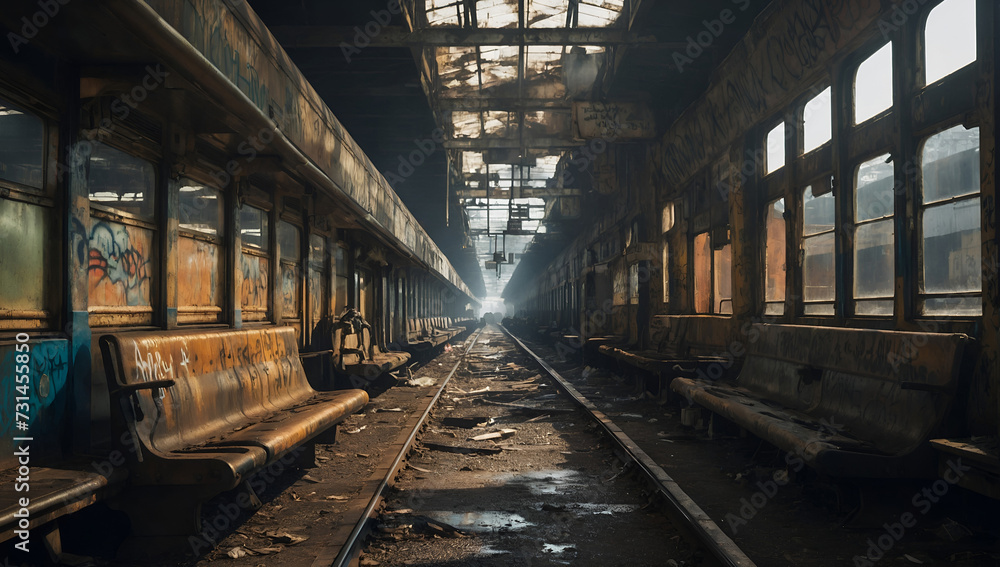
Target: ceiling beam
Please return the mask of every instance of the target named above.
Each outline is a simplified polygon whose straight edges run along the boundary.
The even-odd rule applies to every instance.
[[[481,98],[467,97],[469,98],[438,98],[437,107],[443,111],[526,111],[556,109],[569,109],[571,105],[568,101],[560,99],[532,99],[500,98],[491,97]]]
[[[567,138],[529,138],[523,141],[515,139],[480,138],[458,139],[446,141],[444,145],[445,149],[453,149],[471,151],[479,151],[493,149],[561,149],[577,148],[586,145],[584,141]]]
[[[461,189],[456,191],[457,196],[462,199],[483,199],[487,198],[496,199],[506,199],[549,198],[578,196],[582,195],[581,189],[565,188],[544,188],[520,187],[513,190],[509,189],[490,189],[487,197],[487,189]],[[466,204],[467,208],[473,206]],[[492,208],[496,209],[495,204]]]
[[[269,29],[285,49],[304,48],[337,48],[346,46],[351,49],[363,49],[367,47],[425,47],[513,45],[588,45],[595,46],[653,44],[665,47],[682,48],[686,46],[685,41],[661,42],[653,35],[641,34],[618,28],[553,28],[531,29],[443,28],[419,29],[413,32],[402,26],[385,26],[373,37],[359,27],[310,25],[306,26],[276,26]]]

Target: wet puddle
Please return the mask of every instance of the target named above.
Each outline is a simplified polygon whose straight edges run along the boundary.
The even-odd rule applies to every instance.
[[[469,512],[462,513],[456,512],[433,511],[423,513],[428,517],[467,532],[489,533],[501,531],[517,531],[534,525],[519,514],[497,511]]]

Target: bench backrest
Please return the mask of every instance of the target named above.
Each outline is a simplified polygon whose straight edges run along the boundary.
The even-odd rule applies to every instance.
[[[162,452],[198,445],[208,439],[305,401],[314,395],[300,361],[294,327],[204,332],[151,331],[107,335],[101,338],[112,397],[123,400],[124,419],[134,419],[138,440],[146,446]],[[127,387],[160,380],[174,380],[173,387],[129,391]]]
[[[343,326],[338,326],[334,332],[334,340],[338,347],[339,363],[342,367],[348,365],[359,364],[371,358],[372,350],[371,332],[367,326],[361,328],[356,332],[352,332]]]
[[[651,318],[650,329],[651,347],[662,352],[675,352],[680,354],[707,355],[723,354],[730,346],[734,322],[730,317],[706,315],[659,315]]]
[[[908,450],[924,440],[945,417],[957,388],[963,351],[969,337],[959,334],[931,333],[788,325],[755,324],[745,338],[747,356],[736,383],[767,399],[843,428],[856,437],[873,443],[884,450]]]

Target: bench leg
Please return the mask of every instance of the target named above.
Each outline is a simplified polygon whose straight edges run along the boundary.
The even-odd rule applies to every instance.
[[[131,523],[131,535],[122,545],[118,553],[119,559],[146,559],[166,554],[171,555],[190,553],[189,546],[194,539],[199,539],[202,532],[201,512],[203,496],[192,486],[162,486],[158,487],[145,487],[128,490],[109,504],[114,508],[126,513]]]

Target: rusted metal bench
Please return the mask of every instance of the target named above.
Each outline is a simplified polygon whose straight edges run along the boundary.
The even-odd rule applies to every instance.
[[[127,476],[127,470],[115,470],[109,466],[107,471],[99,471],[82,461],[72,468],[31,467],[27,477],[21,477],[17,467],[0,472],[0,502],[4,502],[0,510],[0,542],[11,540],[24,541],[27,531],[22,524],[21,519],[30,518],[30,529],[34,546],[42,545],[41,536],[45,531],[41,526],[91,505],[116,493]],[[18,491],[17,487],[30,487],[30,492]],[[21,499],[28,497],[28,506],[21,506]],[[30,481],[17,481],[17,477],[30,478]]]
[[[650,326],[651,342],[656,348],[641,350],[611,343],[598,345],[597,349],[599,353],[624,365],[653,377],[656,381],[655,392],[666,392],[670,383],[676,376],[695,376],[699,372],[713,371],[712,379],[735,375],[742,352],[732,352],[730,339],[732,332],[732,319],[718,316],[673,316],[661,315],[652,318]],[[653,386],[646,384],[647,389],[654,390]]]
[[[735,382],[675,378],[671,389],[826,473],[843,477],[892,477],[932,475],[936,472],[935,461],[927,440],[942,429],[958,387],[963,350],[969,339],[966,335],[766,324],[755,324],[746,341],[747,357]]]
[[[432,349],[435,345],[426,334],[423,328],[423,325],[420,319],[407,319],[407,350],[414,354],[423,354]]]
[[[183,536],[199,532],[200,505],[212,496],[242,485],[253,494],[245,481],[255,473],[281,460],[298,455],[310,455],[315,441],[333,442],[337,424],[368,403],[368,396],[362,389],[317,393],[309,385],[299,357],[294,328],[288,327],[216,331],[155,331],[105,335],[100,339],[111,398],[113,426],[117,433],[131,436],[135,450],[128,462],[130,492],[121,507],[132,516],[134,536]]]
[[[395,351],[383,351],[379,345],[372,340],[371,327],[361,316],[352,310],[343,316],[333,328],[333,344],[337,346],[334,355],[334,363],[337,371],[345,375],[360,377],[370,381],[385,373],[394,371],[407,363],[411,357],[410,353]]]

